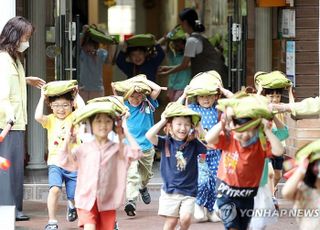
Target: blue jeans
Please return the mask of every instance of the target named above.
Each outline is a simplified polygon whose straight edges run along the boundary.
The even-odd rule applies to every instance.
[[[75,188],[76,188],[77,172],[70,172],[59,167],[55,165],[49,165],[48,173],[48,177],[49,187],[50,189],[55,186],[55,187],[59,187],[61,190],[63,182],[65,182],[66,192],[68,200],[74,200]]]

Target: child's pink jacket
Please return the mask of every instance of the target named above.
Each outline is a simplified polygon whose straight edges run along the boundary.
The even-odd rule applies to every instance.
[[[114,210],[118,208],[123,204],[126,190],[127,171],[131,160],[137,160],[142,156],[142,152],[139,150],[132,150],[128,145],[123,145],[123,151],[119,150],[120,145],[110,141],[101,147],[94,139],[93,141],[82,144],[73,151],[78,169],[78,174],[75,195],[75,204],[77,208],[84,209],[90,211],[97,200],[98,211]]]

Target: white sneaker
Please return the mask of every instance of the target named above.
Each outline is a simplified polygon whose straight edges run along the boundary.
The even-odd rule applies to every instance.
[[[196,204],[195,203],[194,218],[195,218],[197,222],[204,222],[208,221],[207,213],[207,209],[203,207]]]
[[[208,212],[208,215],[207,216],[210,222],[215,222],[213,223],[217,222],[221,222],[221,220],[218,216],[215,211],[211,212]]]

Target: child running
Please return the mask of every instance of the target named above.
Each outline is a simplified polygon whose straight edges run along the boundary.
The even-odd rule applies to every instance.
[[[217,179],[217,190],[218,194],[216,203],[219,210],[220,217],[222,220],[226,229],[234,229],[243,230],[247,229],[250,219],[250,215],[245,214],[248,210],[252,210],[254,203],[254,196],[256,195],[264,164],[264,159],[272,154],[279,155],[283,154],[284,150],[280,142],[272,132],[269,123],[265,118],[270,119],[272,116],[267,107],[267,99],[261,96],[253,95],[239,94],[237,97],[228,99],[220,99],[218,102],[218,108],[224,112],[220,122],[213,127],[206,135],[206,139],[208,143],[214,145],[214,147],[222,150],[221,160],[218,168]]]
[[[270,103],[277,104],[281,103],[282,94],[285,88],[289,88],[289,96],[290,102],[293,102],[292,87],[291,81],[280,71],[274,71],[270,72],[257,72],[254,77],[255,81],[256,88],[258,89],[258,93],[267,97]],[[268,169],[265,171],[269,171],[269,181],[271,192],[274,204],[277,209],[279,209],[279,205],[275,196],[276,187],[282,176],[284,156],[272,156],[270,159],[269,170]],[[272,131],[278,138],[282,143],[284,147],[285,145],[284,140],[288,138],[289,134],[288,129],[284,122],[285,122],[285,118],[284,114],[279,113],[274,116],[273,121]]]
[[[218,121],[218,111],[216,108],[216,102],[220,96],[220,88],[223,89],[220,75],[215,71],[211,71],[207,72],[201,72],[195,76],[185,90],[184,94],[180,97],[179,101],[183,100],[187,97],[193,101],[187,106],[192,110],[201,114],[201,129],[203,134],[199,136],[204,137],[208,130],[212,128]],[[216,215],[214,211],[214,205],[216,198],[216,175],[220,159],[221,151],[217,149],[208,148],[206,154],[202,154],[198,156],[198,168],[199,172],[198,181],[198,188],[194,216],[197,221],[204,222],[208,220],[212,222],[216,222],[220,220]],[[227,90],[221,90],[221,92],[226,92]]]
[[[47,230],[58,229],[57,212],[57,206],[63,183],[65,183],[68,201],[67,216],[67,220],[71,222],[77,220],[77,213],[74,204],[74,196],[76,184],[77,172],[72,169],[72,165],[64,165],[58,153],[62,147],[64,140],[64,136],[71,126],[74,118],[73,113],[74,108],[84,106],[84,103],[77,91],[77,81],[56,81],[46,84],[42,89],[40,98],[35,113],[35,120],[41,124],[48,132],[48,148],[49,150],[47,163],[48,165],[48,174],[49,192],[47,202],[49,221],[45,228]],[[44,115],[44,104],[47,99],[52,110],[52,114]]]
[[[147,186],[153,175],[152,169],[155,151],[153,145],[145,136],[146,132],[154,125],[154,112],[158,105],[157,98],[161,91],[161,87],[155,83],[149,80],[147,80],[145,75],[139,75],[124,81],[112,83],[113,90],[116,95],[118,91],[123,91],[125,95],[125,104],[129,109],[130,116],[127,121],[128,129],[139,145],[144,155],[145,156],[138,161],[133,161],[130,166],[128,173],[128,180],[126,196],[127,200],[124,209],[128,216],[134,217],[136,214],[136,202],[140,192],[142,200],[145,204],[149,204],[151,201],[151,197],[148,191]]]
[[[165,217],[164,230],[174,230],[179,223],[179,229],[184,230],[188,229],[191,224],[194,208],[194,204],[197,191],[197,179],[198,175],[197,158],[198,154],[205,154],[207,150],[204,145],[194,138],[193,130],[198,123],[201,117],[199,114],[176,102],[171,102],[161,116],[161,120],[156,124],[146,133],[146,137],[161,151],[161,159],[160,166],[161,176],[163,180],[163,184],[159,201],[159,206],[158,215]],[[164,126],[166,129],[166,136],[160,136],[157,135]]]
[[[71,159],[77,165],[78,171],[77,186],[75,194],[75,202],[79,217],[79,227],[84,227],[85,230],[113,230],[115,224],[116,214],[115,210],[123,204],[125,194],[127,171],[131,160],[135,160],[142,156],[141,152],[138,145],[129,133],[126,124],[126,119],[119,118],[114,105],[110,102],[92,102],[77,112],[74,124],[89,119],[94,140],[83,144],[71,150],[68,144],[65,144],[63,151],[68,154]],[[119,143],[114,143],[108,139],[108,135],[114,128],[119,136]],[[130,147],[123,144],[124,137],[128,140]],[[70,134],[66,138],[66,143],[72,142]]]

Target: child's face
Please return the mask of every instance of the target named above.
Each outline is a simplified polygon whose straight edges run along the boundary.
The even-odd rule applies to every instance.
[[[173,46],[175,50],[175,51],[180,52],[178,51],[183,51],[185,47],[185,43],[181,40],[176,40],[178,41],[173,41]]]
[[[234,132],[234,138],[240,142],[241,144],[245,144],[249,142],[251,139],[252,138],[256,135],[256,129],[254,128],[252,128],[248,130],[243,132]],[[235,125],[235,128],[237,128],[241,125]]]
[[[129,55],[129,57],[133,64],[138,65],[142,65],[145,61],[146,57],[146,53],[144,51],[140,50],[134,50],[136,51],[131,51]]]
[[[138,106],[143,102],[144,98],[144,94],[136,92],[134,92],[128,99],[129,102],[132,106],[136,107]]]
[[[96,138],[107,138],[108,135],[110,131],[112,131],[114,122],[112,118],[106,114],[102,113],[96,115],[92,122],[92,132]]]
[[[270,103],[279,104],[281,100],[281,94],[279,94],[275,92],[272,94],[266,94],[266,97],[269,99]]]
[[[197,100],[200,106],[205,108],[209,108],[213,106],[214,102],[217,100],[218,96],[216,95],[206,95],[204,96],[197,96]]]
[[[59,98],[54,101],[50,103],[51,108],[55,117],[62,120],[66,118],[72,111],[72,109],[73,103],[70,101],[66,99],[62,98]]]
[[[189,117],[174,117],[171,123],[171,134],[173,138],[177,140],[182,141],[186,139],[191,129],[191,118]]]

